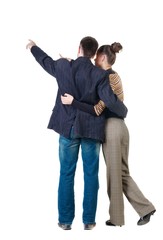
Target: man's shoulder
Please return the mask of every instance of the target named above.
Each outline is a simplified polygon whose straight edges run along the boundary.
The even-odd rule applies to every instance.
[[[107,74],[106,70],[105,70],[94,65],[93,66],[93,70],[99,73]]]
[[[104,70],[94,65],[90,59],[86,57],[78,57],[78,58],[72,61],[72,64],[74,68],[79,69],[82,71],[84,68],[85,73],[92,74],[90,75],[94,78],[100,79],[106,77],[104,76],[108,76],[108,73]]]
[[[57,60],[58,64],[70,64],[71,61],[66,58],[61,58]]]
[[[92,70],[92,74],[94,77],[102,79],[108,76],[108,74],[105,70],[98,67],[94,65],[93,64]]]
[[[64,68],[69,69],[70,69],[72,64],[72,61],[67,60],[69,59],[63,58],[59,58],[61,59],[56,60],[56,66],[60,69],[64,69],[62,68],[66,69]]]

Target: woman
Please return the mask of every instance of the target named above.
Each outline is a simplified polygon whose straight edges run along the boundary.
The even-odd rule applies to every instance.
[[[106,225],[111,226],[121,226],[125,224],[124,217],[124,204],[123,193],[136,211],[140,217],[139,222],[138,220],[137,225],[143,225],[149,222],[151,215],[153,215],[156,210],[152,203],[144,196],[135,182],[130,175],[128,163],[129,141],[129,134],[128,129],[123,119],[119,118],[117,115],[105,108],[105,104],[100,100],[95,106],[89,105],[86,103],[76,101],[72,96],[66,93],[61,99],[63,104],[71,104],[81,110],[92,114],[98,116],[101,114],[105,114],[106,118],[106,127],[105,131],[106,139],[102,146],[103,154],[105,161],[106,165],[107,181],[107,189],[108,195],[110,202],[109,211],[110,219],[106,221]],[[96,55],[95,64],[100,67],[104,69],[108,72],[109,78],[109,82],[111,86],[113,91],[122,102],[124,100],[122,83],[120,78],[116,72],[112,70],[112,66],[115,62],[116,58],[116,54],[122,49],[122,45],[119,43],[114,43],[110,45],[104,45],[99,48]]]

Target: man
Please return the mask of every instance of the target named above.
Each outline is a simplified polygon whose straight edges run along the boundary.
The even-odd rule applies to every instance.
[[[100,146],[104,139],[105,116],[103,114],[99,117],[95,117],[89,114],[70,106],[63,105],[61,101],[61,95],[63,95],[67,92],[73,95],[78,100],[95,105],[99,99],[103,100],[107,107],[118,115],[123,118],[126,117],[127,109],[123,103],[116,97],[108,83],[108,77],[106,71],[94,66],[91,61],[95,54],[98,47],[98,42],[93,38],[88,36],[82,39],[79,46],[77,59],[70,61],[62,58],[57,60],[54,60],[38,47],[31,39],[25,48],[30,49],[37,62],[50,74],[55,78],[58,84],[58,91],[55,105],[48,125],[48,129],[52,129],[60,134],[59,143],[60,177],[58,191],[58,197],[59,227],[65,230],[70,230],[75,214],[74,189],[74,179],[79,150],[81,146],[82,160],[83,160],[84,182],[83,213],[84,230],[91,230],[96,224],[95,219],[97,203],[97,198],[99,185],[98,181],[99,157]]]

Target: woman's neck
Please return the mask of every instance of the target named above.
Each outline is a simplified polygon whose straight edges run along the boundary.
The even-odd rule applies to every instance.
[[[102,60],[101,64],[102,62],[102,67],[104,70],[108,70],[109,69],[113,66],[108,62],[107,55],[104,54]]]
[[[103,69],[106,70],[110,69],[112,66],[107,64],[103,66]]]

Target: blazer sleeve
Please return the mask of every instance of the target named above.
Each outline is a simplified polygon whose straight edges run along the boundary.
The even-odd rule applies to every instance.
[[[97,116],[93,105],[78,101],[79,100],[74,99],[72,103],[72,106],[82,111],[92,114],[93,116]]]
[[[36,61],[40,64],[45,71],[51,75],[56,78],[56,69],[57,61],[54,60],[49,56],[41,49],[37,46],[33,46],[31,49],[31,52],[33,56],[34,56]]]

